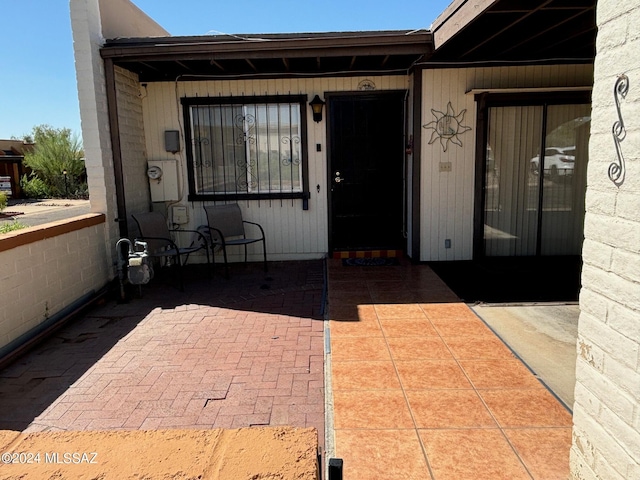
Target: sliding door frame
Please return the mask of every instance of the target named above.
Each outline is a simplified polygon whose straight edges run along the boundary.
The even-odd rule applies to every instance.
[[[485,257],[484,239],[485,207],[486,160],[489,122],[489,109],[495,107],[524,106],[543,106],[543,120],[540,152],[545,152],[547,107],[553,105],[591,104],[591,92],[579,91],[568,91],[564,92],[522,93],[480,93],[475,95],[475,100],[477,104],[476,135],[474,198],[474,218],[473,259],[480,259]],[[540,191],[539,197],[538,226],[541,226],[542,204],[543,199]],[[536,242],[536,256],[540,256],[541,246],[541,237],[538,231]],[[543,186],[543,182],[540,182],[540,190]]]

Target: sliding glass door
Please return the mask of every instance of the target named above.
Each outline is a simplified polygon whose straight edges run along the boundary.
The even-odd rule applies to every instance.
[[[580,255],[583,236],[584,204],[588,147],[590,104],[555,105],[498,106],[488,108],[488,124],[484,171],[484,255],[491,256]]]

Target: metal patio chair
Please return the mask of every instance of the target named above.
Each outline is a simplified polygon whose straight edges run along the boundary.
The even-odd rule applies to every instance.
[[[204,208],[206,213],[210,237],[209,239],[212,249],[216,246],[220,246],[223,253],[225,268],[225,277],[228,278],[229,274],[227,251],[227,246],[244,246],[245,262],[247,262],[247,245],[254,243],[262,242],[264,271],[267,271],[267,266],[266,245],[264,231],[261,225],[256,223],[243,220],[241,210],[237,203],[224,205],[206,206]],[[244,228],[246,224],[252,225],[258,228],[260,233],[259,237],[251,238],[247,238]],[[215,254],[213,261],[215,265]]]
[[[173,259],[173,262],[177,267],[180,285],[180,290],[184,292],[184,285],[182,272],[182,268],[186,263],[190,254],[198,251],[204,249],[207,257],[207,267],[210,269],[209,245],[207,239],[201,232],[193,230],[177,230],[169,229],[165,218],[160,212],[149,212],[132,215],[139,228],[141,236],[136,240],[141,240],[147,242],[148,246],[149,255],[153,257]],[[172,232],[185,232],[194,234],[193,240],[190,246],[186,247],[179,247],[174,241],[171,235]]]

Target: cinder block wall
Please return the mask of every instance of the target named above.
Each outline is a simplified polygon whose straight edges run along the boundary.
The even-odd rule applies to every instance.
[[[86,295],[99,290],[109,281],[104,243],[105,227],[103,215],[91,214],[4,234],[0,240],[0,291],[2,295],[2,307],[0,311],[0,350]]]
[[[580,300],[581,313],[579,324],[577,379],[575,394],[573,443],[571,453],[572,478],[581,480],[602,479],[640,479],[640,32],[637,27],[640,22],[640,1],[624,2],[613,0],[598,0],[597,8],[598,32],[594,79],[593,102],[583,256],[584,262]],[[629,80],[629,90],[624,98],[620,95],[620,114],[626,129],[626,136],[620,144],[625,163],[624,182],[617,187],[607,175],[611,164],[618,161],[612,130],[616,121],[620,121],[614,93],[617,77],[625,73]]]

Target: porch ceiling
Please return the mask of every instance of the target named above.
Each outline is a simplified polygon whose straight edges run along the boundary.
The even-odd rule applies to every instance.
[[[278,77],[335,74],[349,75],[408,71],[414,63],[428,57],[434,51],[431,32],[421,31],[387,31],[298,34],[230,35],[180,37],[124,38],[108,40],[100,51],[103,58],[110,59],[117,65],[137,73],[141,82],[171,81],[181,77]]]
[[[455,0],[436,20],[431,27],[436,50],[428,63],[453,62],[461,64],[473,62],[552,62],[556,61],[593,62],[595,56],[596,20],[596,0]]]

